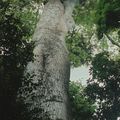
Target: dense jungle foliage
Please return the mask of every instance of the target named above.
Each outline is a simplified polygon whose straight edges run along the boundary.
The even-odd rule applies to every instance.
[[[66,41],[68,49],[70,53],[71,67],[77,67],[86,64],[91,66],[90,73],[93,77],[86,81],[88,82],[86,86],[81,85],[81,83],[74,82],[70,82],[70,87],[69,91],[70,97],[70,101],[72,110],[73,120],[116,120],[118,116],[120,116],[120,59],[120,4],[120,0],[87,0],[83,1],[80,1],[80,5],[77,5],[73,13],[73,16],[76,23],[76,29],[75,27],[71,33],[71,30],[66,37]],[[46,0],[8,0],[1,0],[0,3],[0,120],[26,120],[30,118],[21,118],[20,111],[24,109],[21,104],[20,106],[16,101],[17,92],[21,84],[22,77],[24,69],[26,65],[32,58],[32,52],[34,45],[34,41],[31,40],[37,22],[40,15],[41,3],[46,3]]]

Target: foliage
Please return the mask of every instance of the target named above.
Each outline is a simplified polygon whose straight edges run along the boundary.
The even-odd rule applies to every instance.
[[[120,21],[119,23],[120,19],[120,1],[118,0],[98,0],[98,2],[96,6],[96,16],[95,18],[97,26],[98,32],[98,37],[101,38],[102,38],[103,34],[104,33],[105,33],[110,30],[117,28],[119,28],[120,26]]]
[[[95,12],[95,7],[96,3],[95,5],[96,1],[94,0],[84,0],[86,1],[81,1],[80,5],[77,5],[74,11],[73,12],[73,17],[75,21],[75,23],[79,25],[79,24],[84,25],[86,25],[87,29],[89,28],[89,29],[93,26],[94,22]]]
[[[90,99],[85,95],[84,88],[80,83],[75,82],[71,82],[70,85],[69,91],[70,97],[70,104],[71,102],[72,112],[71,110],[72,114],[73,120],[91,120],[93,114],[95,109],[95,107]]]
[[[15,102],[17,91],[21,83],[21,77],[23,73],[23,71],[28,61],[32,60],[32,54],[33,44],[34,43],[30,42],[31,36],[33,33],[34,28],[36,23],[37,11],[35,11],[35,7],[32,5],[31,1],[27,1],[21,0],[23,1],[15,0],[1,0],[0,3],[0,52],[1,50],[0,57],[0,93],[1,97],[0,102],[0,111],[1,111],[0,115],[0,119],[6,120],[10,120],[17,119],[16,112],[18,108],[16,108],[16,100]]]
[[[71,65],[77,67],[75,66],[79,66],[86,63],[87,64],[88,64],[92,57],[91,58],[92,50],[92,44],[91,46],[89,37],[87,40],[86,36],[83,35],[85,34],[82,34],[77,30],[74,29],[72,32],[70,32],[66,38],[67,47],[70,53],[69,57],[70,56]]]
[[[67,45],[70,55],[70,57],[71,65],[75,67],[85,64],[89,64],[92,59],[93,49],[93,44],[92,46],[93,39],[91,39],[95,32],[94,18],[95,12],[95,0],[86,0],[84,1],[80,1],[80,4],[76,6],[76,7],[73,12],[73,17],[75,21],[76,25],[75,29],[71,32],[70,32],[66,38],[66,41]]]
[[[120,116],[120,81],[120,59],[114,60],[110,59],[109,54],[106,52],[102,53],[97,54],[92,62],[91,75],[92,73],[93,78],[89,80],[88,79],[88,84],[86,90],[87,94],[91,99],[95,101],[97,105],[97,109],[94,118],[95,116],[95,120],[97,119],[102,120],[106,119],[107,120],[116,120],[118,116]]]
[[[21,84],[21,77],[23,73],[24,69],[26,65],[32,58],[32,51],[35,43],[31,42],[31,37],[33,33],[38,17],[38,10],[36,7],[37,3],[43,2],[45,5],[48,0],[2,0],[0,2],[0,52],[1,50],[0,57],[0,93],[1,97],[0,102],[0,119],[5,120],[23,120],[21,119],[27,120],[26,116],[22,116],[23,118],[20,117],[19,114],[23,109],[23,105],[17,104],[16,99],[17,90]],[[96,112],[95,119],[99,119],[101,120],[105,119],[110,120],[116,120],[116,116],[120,116],[119,110],[120,112],[120,99],[119,101],[120,95],[119,96],[120,88],[120,63],[119,65],[120,60],[118,58],[116,61],[111,59],[110,58],[108,53],[101,53],[96,55],[92,62],[93,67],[91,69],[91,73],[94,77],[88,81],[88,85],[86,89],[80,84],[76,83],[70,83],[70,97],[73,115],[73,119],[78,120],[82,119],[83,120],[88,120],[92,119],[92,116],[95,108],[93,104],[92,100],[96,102],[98,107]],[[90,39],[91,35],[91,31],[94,32],[92,28],[95,20],[97,25],[97,29],[99,38],[103,37],[103,33],[109,32],[109,30],[113,30],[120,27],[120,0],[97,0],[97,2],[94,0],[87,0],[80,5],[81,6],[77,6],[73,13],[74,21],[79,25],[84,25],[89,32],[89,34],[86,30],[80,31],[75,30],[68,34],[66,39],[67,45],[70,55],[71,65],[78,66],[82,64],[89,63],[92,59],[92,47]],[[106,41],[102,41],[102,47],[108,47]],[[119,38],[120,36],[120,30],[118,30]]]

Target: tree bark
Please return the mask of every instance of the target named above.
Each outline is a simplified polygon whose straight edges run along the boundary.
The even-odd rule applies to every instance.
[[[23,81],[22,86],[19,91],[18,100],[20,100],[21,99],[24,104],[27,108],[28,113],[30,117],[30,120],[70,120],[69,115],[70,117],[68,110],[68,91],[70,72],[70,66],[69,62],[68,53],[65,43],[65,37],[68,31],[68,28],[66,24],[65,15],[65,10],[64,5],[59,1],[61,0],[49,0],[49,1],[45,6],[43,13],[38,23],[33,37],[33,41],[35,41],[35,47],[33,52],[34,54],[34,59],[32,62],[28,63],[27,67],[25,71],[25,77]]]

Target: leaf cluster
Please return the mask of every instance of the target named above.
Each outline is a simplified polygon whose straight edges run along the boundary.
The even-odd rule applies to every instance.
[[[21,77],[23,73],[23,71],[28,61],[32,60],[32,51],[34,46],[33,42],[30,42],[34,29],[36,23],[36,19],[37,11],[35,11],[35,8],[32,1],[27,1],[21,0],[23,1],[17,0],[1,0],[0,3],[0,95],[2,96],[0,100],[0,111],[3,111],[0,115],[0,119],[9,120],[17,119],[18,117],[17,113],[16,113],[19,108],[17,108],[16,99],[17,91],[19,87],[21,84]]]
[[[119,28],[120,26],[120,21],[119,23],[120,19],[120,1],[118,0],[98,0],[98,2],[96,6],[96,13],[95,20],[97,25],[98,33],[98,37],[101,38],[102,38],[103,34],[104,33],[108,32],[110,30],[114,30],[112,29]]]
[[[119,95],[120,91],[120,60],[114,60],[110,59],[109,54],[105,52],[104,53],[100,53],[96,55],[92,63],[91,73],[93,77],[92,79],[88,80],[88,84],[86,90],[89,97],[96,102],[98,107],[97,107],[95,119],[99,119],[102,120],[104,119],[109,120],[113,120],[117,119],[117,118],[120,114],[120,94]]]
[[[80,66],[80,65],[89,63],[90,59],[91,61],[92,55],[91,57],[92,49],[92,45],[90,43],[89,39],[86,39],[84,35],[83,37],[83,34],[81,34],[76,30],[72,30],[74,31],[70,32],[66,38],[67,47],[70,53],[69,55],[72,67],[73,66]]]
[[[71,109],[73,120],[91,120],[93,114],[95,110],[95,107],[88,97],[88,96],[85,95],[84,87],[79,83],[77,82],[71,82],[69,88],[70,86],[69,91],[70,97],[70,101],[72,109]]]
[[[91,28],[93,26],[94,22],[95,12],[96,0],[84,0],[86,1],[81,1],[81,3],[75,7],[74,11],[73,12],[73,17],[75,21],[75,23],[79,25],[79,24],[87,26],[85,27],[87,28]]]

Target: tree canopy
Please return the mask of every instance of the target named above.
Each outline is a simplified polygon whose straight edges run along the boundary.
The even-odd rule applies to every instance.
[[[120,114],[120,94],[119,95],[120,89],[120,59],[114,60],[110,59],[109,54],[106,52],[97,54],[92,62],[91,75],[92,73],[93,78],[89,80],[88,79],[88,84],[86,88],[87,93],[90,98],[96,102],[97,106],[97,108],[94,120],[98,119],[103,120],[103,119],[110,120],[116,120],[117,118]]]
[[[90,73],[93,77],[89,79],[86,87],[84,87],[79,83],[71,82],[69,87],[70,101],[71,101],[73,120],[92,120],[97,119],[104,120],[102,119],[111,120],[116,120],[119,115],[120,117],[120,94],[119,96],[120,88],[120,43],[119,45],[120,39],[120,0],[82,0],[79,5],[77,5],[73,12],[73,17],[76,23],[75,28],[67,34],[66,39],[67,46],[69,51],[70,62],[72,67],[76,67],[80,66],[84,64],[91,65]],[[20,111],[25,110],[23,106],[18,104],[16,100],[17,92],[22,83],[22,79],[24,70],[27,64],[32,58],[34,45],[34,41],[31,40],[33,35],[36,24],[40,15],[41,3],[46,4],[48,0],[10,0],[1,0],[0,3],[0,97],[1,95],[0,104],[0,119],[3,118],[3,120],[27,120],[26,116],[20,117]],[[118,48],[111,52],[111,46]],[[108,43],[109,40],[112,43]]]
[[[84,120],[82,119],[87,120],[91,120],[93,115],[95,111],[95,107],[96,108],[94,104],[94,102],[92,102],[86,94],[84,89],[86,88],[80,84],[82,83],[76,82],[71,82],[69,88],[70,86],[69,91],[70,97],[70,101],[72,108],[71,113],[72,111],[72,116],[73,118],[71,119],[76,120]]]
[[[16,106],[16,100],[17,91],[21,83],[21,79],[22,77],[23,71],[28,61],[32,60],[32,54],[33,42],[30,41],[36,22],[36,12],[34,12],[34,7],[30,2],[26,1],[18,1],[20,0],[11,1],[7,0],[7,1],[2,0],[1,2],[0,0],[0,97],[1,95],[0,104],[0,119],[4,119],[5,120],[9,119],[14,120],[12,119],[17,119],[16,112],[18,108]]]

